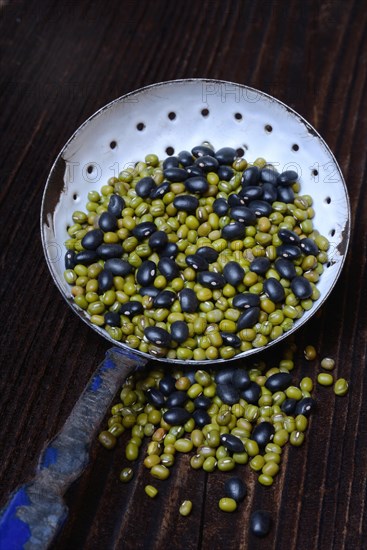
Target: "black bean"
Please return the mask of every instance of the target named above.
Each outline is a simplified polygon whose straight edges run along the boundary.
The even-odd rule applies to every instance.
[[[289,244],[285,244],[278,246],[276,249],[277,256],[286,259],[295,260],[293,259],[298,259],[301,255],[301,250],[298,246]]]
[[[300,242],[300,247],[303,252],[308,255],[312,255],[316,256],[320,253],[318,247],[315,242],[310,238],[303,238]]]
[[[237,330],[238,332],[246,328],[250,328],[252,327],[258,322],[260,313],[260,308],[258,307],[249,307],[242,313],[238,319],[237,324]]]
[[[244,452],[245,448],[243,443],[240,438],[234,435],[225,433],[220,436],[220,438],[221,444],[229,451],[233,453],[240,453]]]
[[[220,166],[219,167],[217,173],[220,180],[229,181],[230,181],[234,174],[234,171],[228,166],[222,165]]]
[[[131,318],[135,316],[135,315],[139,315],[143,313],[144,311],[143,304],[142,306],[141,302],[135,300],[131,300],[121,305],[120,310],[120,314]]]
[[[166,374],[159,382],[159,389],[166,397],[170,394],[175,391],[175,387],[176,379],[172,376],[168,374]]]
[[[167,347],[171,344],[171,336],[164,328],[153,326],[144,328],[144,336],[152,343],[158,346]]]
[[[210,148],[210,147],[202,145],[200,145],[193,147],[193,149],[191,151],[192,155],[196,158],[207,155],[213,155],[214,153],[213,149]]]
[[[264,421],[257,425],[253,430],[250,438],[257,442],[260,450],[264,450],[265,447],[273,438],[275,431],[274,425],[270,422]]]
[[[179,158],[175,156],[170,156],[165,159],[162,164],[163,170],[167,170],[166,169],[179,167]]]
[[[145,177],[144,177],[138,181],[135,187],[135,191],[138,196],[142,198],[147,198],[149,197],[151,192],[156,188],[156,184],[153,178],[149,176]]]
[[[284,400],[280,407],[282,412],[283,412],[288,415],[293,415],[293,412],[294,414],[298,402],[296,399],[292,398],[288,398]]]
[[[243,482],[239,477],[231,477],[225,481],[224,488],[224,492],[225,496],[233,499],[238,503],[244,500],[247,494],[247,490],[246,486]]]
[[[297,298],[304,300],[310,298],[313,292],[311,284],[305,277],[301,276],[297,276],[292,279],[291,284],[291,289]]]
[[[263,200],[253,200],[248,204],[248,208],[257,216],[259,217],[266,216],[266,217],[270,215],[272,211],[272,207],[271,204]]]
[[[268,258],[264,257],[258,257],[250,263],[250,270],[255,273],[259,275],[263,275],[267,272],[270,267],[270,261]]]
[[[263,195],[263,188],[259,186],[244,186],[240,192],[240,195],[246,202],[254,200],[261,199]]]
[[[242,223],[238,221],[235,221],[223,227],[221,233],[222,237],[228,241],[237,240],[241,240],[245,238],[246,234],[246,226]]]
[[[96,250],[103,242],[104,237],[103,232],[99,229],[93,229],[95,230],[88,231],[84,237],[82,238],[81,243],[82,247],[87,250]]]
[[[160,291],[161,290],[153,286],[148,286],[150,287],[143,287],[139,289],[139,294],[143,296],[145,296],[146,295],[151,297],[154,298],[159,294]]]
[[[277,181],[279,185],[286,186],[292,185],[294,183],[298,181],[298,177],[299,177],[297,172],[293,170],[287,170],[278,175]]]
[[[258,405],[258,401],[261,396],[261,387],[255,382],[251,382],[249,386],[250,387],[248,387],[241,391],[240,396],[250,404]]]
[[[262,187],[263,193],[262,199],[267,202],[271,203],[271,204],[275,201],[276,201],[278,195],[277,192],[277,188],[273,185],[269,183],[265,183]]]
[[[161,258],[166,257],[173,259],[177,256],[178,252],[179,252],[178,247],[175,243],[171,242],[168,242],[166,246],[161,250],[160,249],[159,254]]]
[[[203,171],[200,167],[196,165],[191,165],[193,166],[187,166],[186,169],[187,173],[191,176],[203,176]]]
[[[98,288],[100,292],[101,293],[105,292],[111,289],[113,285],[113,275],[109,270],[105,269],[104,269],[99,273],[98,278]]]
[[[113,258],[121,258],[124,252],[122,246],[118,244],[104,243],[99,246],[98,247],[96,251],[100,259],[107,260]]]
[[[157,231],[151,235],[148,242],[149,246],[152,250],[159,250],[163,248],[167,245],[168,241],[168,237],[166,233],[163,231]]]
[[[236,286],[243,282],[243,279],[245,275],[245,271],[237,262],[233,261],[229,261],[224,267],[223,271],[223,275],[227,283],[232,284],[230,285]]]
[[[201,176],[192,176],[194,177],[189,177],[185,182],[185,186],[187,190],[188,191],[192,193],[205,194],[208,190],[209,186],[208,182],[205,177]]]
[[[121,217],[121,213],[122,211],[125,207],[125,200],[121,196],[116,194],[112,194],[109,201],[108,208],[108,212],[114,216],[118,218]]]
[[[293,231],[289,230],[285,228],[280,228],[278,232],[278,236],[281,240],[282,242],[286,244],[290,244],[299,245],[300,241],[300,239],[298,235]]]
[[[124,277],[132,272],[134,268],[126,261],[119,258],[113,258],[106,260],[104,264],[104,268],[109,270],[114,276],[120,276]]]
[[[209,263],[207,261],[202,255],[196,254],[186,255],[186,261],[187,265],[191,267],[196,271],[207,271],[209,267]]]
[[[199,200],[195,197],[191,195],[179,195],[174,198],[173,203],[174,206],[177,210],[192,213],[198,208],[199,204]]]
[[[248,292],[249,293],[238,294],[234,297],[232,303],[235,308],[242,309],[247,309],[252,307],[256,307],[260,305],[260,299],[259,295]]]
[[[163,290],[154,298],[153,307],[156,308],[164,308],[168,309],[170,308],[177,297],[176,293],[172,291],[167,290]]]
[[[180,276],[180,271],[178,266],[174,260],[168,257],[164,257],[159,260],[158,264],[158,268],[161,274],[169,281],[170,281],[175,278]]]
[[[187,323],[184,321],[174,321],[171,325],[170,330],[172,339],[178,343],[183,343],[189,336],[189,329]]]
[[[164,170],[163,174],[165,178],[171,182],[182,182],[186,180],[189,176],[189,175],[185,169],[173,167],[172,168],[168,168]]]
[[[151,236],[153,233],[157,231],[157,226],[152,222],[144,222],[137,224],[133,230],[132,231],[133,236],[135,236],[139,241]]]
[[[154,388],[150,388],[145,391],[146,397],[148,401],[150,404],[156,406],[154,407],[160,408],[164,406],[165,404],[165,397],[163,393],[163,392],[158,389],[153,387]]]
[[[177,390],[170,393],[170,394],[167,398],[165,404],[166,408],[179,407],[184,406],[188,399],[188,397],[186,391]]]
[[[232,382],[235,387],[240,390],[243,390],[249,387],[251,383],[251,380],[247,370],[242,368],[239,368],[234,371],[232,378]]]
[[[231,208],[239,206],[244,206],[246,202],[243,196],[236,193],[231,193],[228,197],[228,204]]]
[[[274,393],[278,391],[283,391],[291,385],[292,381],[292,375],[288,373],[283,372],[279,372],[270,376],[265,383],[265,387]]]
[[[170,188],[170,183],[168,182],[164,182],[158,186],[157,187],[152,189],[150,193],[149,198],[153,200],[162,198],[165,194],[169,192]]]
[[[188,370],[187,371],[185,367],[185,377],[186,377],[190,380],[191,384],[192,384],[196,383],[195,376],[196,372],[197,371],[191,368],[187,367]]]
[[[211,420],[211,418],[207,412],[205,411],[207,410],[201,409],[199,408],[194,411],[192,415],[195,421],[195,423],[199,428],[203,428],[205,425],[210,424]]]
[[[98,224],[101,230],[105,232],[111,232],[116,230],[117,228],[117,219],[114,215],[107,211],[108,212],[103,212],[100,216],[98,222]]]
[[[183,425],[191,418],[191,414],[185,409],[181,407],[177,407],[167,410],[163,415],[163,420],[167,423],[172,426]]]
[[[239,398],[239,393],[237,389],[231,384],[221,383],[217,383],[217,387],[216,388],[217,394],[223,403],[230,405],[232,405],[238,402]]]
[[[156,276],[157,271],[157,267],[154,262],[149,260],[145,260],[139,267],[136,272],[136,280],[140,285],[144,287],[152,285]]]
[[[285,298],[285,293],[284,288],[278,280],[274,277],[270,277],[264,281],[263,285],[263,289],[266,295],[274,302],[282,302]]]
[[[252,513],[250,517],[250,529],[253,534],[258,537],[265,537],[270,532],[271,526],[271,517],[269,512],[261,510],[259,510]]]
[[[249,166],[243,173],[241,180],[241,184],[244,185],[256,185],[260,180],[260,171],[258,167],[256,166]]]
[[[316,403],[314,399],[310,397],[306,397],[298,401],[298,402],[295,409],[295,415],[297,415],[301,414],[307,417],[311,414],[312,411],[315,407]]]
[[[198,166],[206,173],[212,172],[216,172],[219,166],[218,160],[214,157],[209,155],[204,155],[196,159],[194,164]]]
[[[219,371],[215,374],[215,382],[218,384],[232,385],[232,378],[235,371],[235,367],[226,367],[226,368]]]
[[[232,165],[236,157],[236,150],[230,147],[223,147],[215,152],[215,156],[219,163],[219,164],[224,165]]]
[[[120,315],[116,312],[109,312],[111,311],[104,313],[104,318],[105,324],[110,326],[113,327],[117,327],[121,326],[121,322]]]
[[[281,277],[291,280],[292,279],[296,276],[296,270],[294,264],[289,260],[282,258],[277,258],[275,262],[274,263],[274,267]]]
[[[203,246],[199,248],[198,248],[196,252],[196,254],[202,257],[204,257],[209,264],[214,262],[218,259],[219,254],[216,250],[208,246]]]
[[[279,186],[277,189],[277,200],[281,202],[288,203],[293,203],[295,198],[295,196],[292,188],[290,187]]]
[[[194,313],[197,309],[199,304],[196,294],[191,288],[185,288],[179,292],[179,299],[181,307],[182,312],[190,313]]]
[[[177,154],[179,161],[183,167],[186,167],[192,165],[194,161],[194,159],[190,152],[185,150],[182,151]]]
[[[223,342],[225,345],[230,346],[237,349],[241,346],[241,340],[236,334],[227,332],[220,332],[221,337],[222,335]]]
[[[89,265],[98,261],[99,257],[96,251],[92,250],[85,250],[76,254],[75,258],[76,264]]]
[[[274,186],[277,184],[279,175],[277,171],[273,168],[263,168],[260,174],[260,178],[263,183],[268,183],[273,185]]]
[[[76,263],[76,254],[74,250],[67,250],[67,253],[66,251],[64,261],[65,263],[65,269],[72,269],[75,267]]]
[[[218,216],[222,216],[226,215],[229,209],[229,206],[225,198],[219,198],[215,200],[213,204],[213,210]]]
[[[222,274],[214,272],[207,271],[203,271],[198,273],[197,280],[202,286],[207,287],[213,289],[220,289],[225,286],[226,282]]]
[[[200,395],[194,399],[194,405],[196,409],[202,409],[206,410],[207,409],[211,406],[212,402],[210,398],[205,396],[206,395]]]

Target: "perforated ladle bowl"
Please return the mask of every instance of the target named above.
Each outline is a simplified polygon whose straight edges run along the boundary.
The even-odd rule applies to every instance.
[[[247,160],[252,161],[262,156],[280,171],[295,169],[300,177],[301,193],[313,196],[315,213],[314,227],[330,240],[329,260],[318,284],[320,299],[296,321],[292,329],[266,347],[277,343],[307,322],[328,297],[341,272],[348,246],[350,233],[350,206],[345,183],[340,169],[331,151],[315,129],[297,113],[283,103],[264,93],[249,87],[224,81],[200,79],[190,79],[164,82],[146,87],[121,97],[99,110],[76,131],[59,154],[50,172],[44,192],[41,213],[41,230],[44,253],[53,279],[66,301],[79,317],[93,329],[116,346],[129,349],[124,343],[113,340],[105,330],[91,323],[86,313],[75,305],[68,285],[63,278],[65,247],[72,213],[85,207],[88,192],[100,188],[111,177],[153,152],[162,158],[207,141],[216,149],[227,146],[243,151]],[[250,355],[264,348],[245,351],[233,358],[236,359]],[[181,363],[177,360],[158,358],[162,362]],[[137,350],[130,350],[149,359],[151,356]],[[185,361],[194,364],[208,364],[208,361]],[[220,358],[216,363],[226,361]]]

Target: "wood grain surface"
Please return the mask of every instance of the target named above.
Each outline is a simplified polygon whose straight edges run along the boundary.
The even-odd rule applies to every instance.
[[[223,514],[217,507],[226,474],[206,474],[189,469],[186,455],[179,459],[168,482],[159,483],[160,495],[154,502],[145,496],[143,486],[151,479],[144,467],[137,467],[133,482],[125,487],[117,478],[123,462],[123,440],[114,453],[94,444],[89,467],[66,495],[69,517],[53,546],[56,550],[157,549],[342,550],[367,548],[366,480],[367,476],[367,382],[366,355],[367,327],[366,256],[367,234],[367,202],[365,184],[367,152],[366,72],[367,68],[366,9],[364,1],[210,0],[107,0],[2,0],[0,4],[1,26],[1,174],[0,197],[1,280],[0,469],[0,507],[16,487],[32,477],[41,449],[59,430],[109,345],[71,313],[53,283],[44,260],[39,229],[39,215],[43,188],[54,158],[77,127],[98,109],[116,97],[150,83],[179,78],[196,77],[218,78],[249,85],[276,96],[304,116],[320,132],[337,158],[346,179],[352,210],[352,241],[343,273],[322,311],[296,336],[299,352],[295,374],[316,377],[317,365],[306,363],[301,353],[305,344],[314,343],[321,357],[328,355],[336,359],[337,374],[351,381],[348,396],[338,399],[328,388],[316,387],[317,406],[303,447],[288,450],[280,474],[271,488],[261,487],[247,467],[242,471],[250,494],[235,514]],[[248,533],[250,511],[260,508],[270,510],[274,523],[270,535],[261,541]],[[178,515],[178,503],[186,497],[194,502],[193,514],[186,519]]]

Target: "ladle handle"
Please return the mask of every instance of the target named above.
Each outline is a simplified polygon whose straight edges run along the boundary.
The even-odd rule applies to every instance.
[[[147,360],[127,350],[114,347],[107,351],[105,359],[99,366],[86,387],[59,433],[47,445],[42,452],[35,476],[32,481],[16,489],[0,513],[0,550],[40,550],[48,547],[57,532],[66,519],[69,510],[63,501],[63,496],[68,488],[81,474],[89,461],[89,450],[109,406],[116,392],[128,375],[136,369],[145,365]]]

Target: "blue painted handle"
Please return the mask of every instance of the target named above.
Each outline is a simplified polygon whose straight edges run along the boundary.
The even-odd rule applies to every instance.
[[[112,347],[106,354],[105,360],[98,368],[70,414],[62,429],[42,452],[35,477],[31,482],[18,488],[11,496],[7,504],[0,512],[0,550],[41,550],[47,548],[67,517],[68,510],[62,497],[72,482],[79,477],[89,460],[89,449],[104,416],[117,390],[127,376],[134,370],[146,364],[146,360],[126,350]]]

